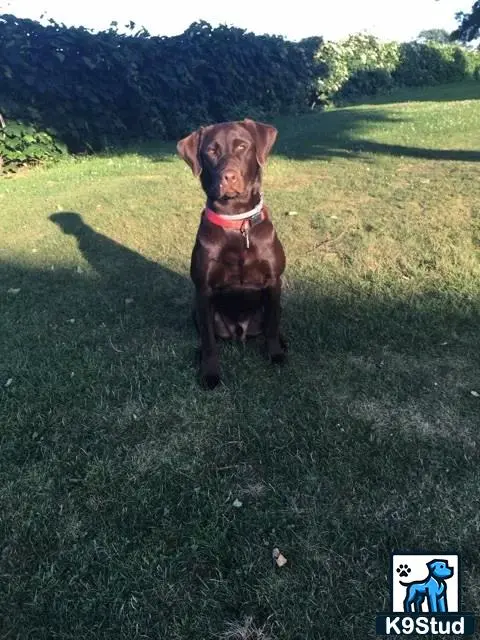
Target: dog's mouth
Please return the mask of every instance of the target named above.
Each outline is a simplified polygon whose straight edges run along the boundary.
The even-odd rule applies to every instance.
[[[208,195],[214,200],[218,202],[226,202],[237,199],[242,198],[246,196],[248,191],[243,185],[233,186],[233,185],[229,187],[227,186],[218,185],[209,190]]]
[[[217,199],[220,201],[224,201],[224,202],[235,199],[243,195],[242,192],[236,191],[226,191],[222,193],[220,193],[220,197]]]
[[[217,197],[221,200],[230,200],[245,196],[245,193],[247,185],[243,177],[240,173],[234,175],[231,171],[232,176],[230,180],[225,180],[221,175],[221,178],[217,184]]]

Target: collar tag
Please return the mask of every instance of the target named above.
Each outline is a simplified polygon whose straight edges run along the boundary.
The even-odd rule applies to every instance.
[[[253,226],[261,222],[263,219],[262,211],[257,211],[250,219],[250,226]]]
[[[250,246],[249,235],[249,230],[248,226],[244,226],[241,232],[244,237],[246,249],[248,250]]]

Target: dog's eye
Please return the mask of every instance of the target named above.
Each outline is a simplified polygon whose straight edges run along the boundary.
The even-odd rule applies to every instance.
[[[239,143],[236,148],[237,150],[244,151],[247,147],[248,146],[244,143]]]
[[[208,147],[207,149],[207,153],[208,155],[213,157],[217,155],[217,151],[216,147]]]

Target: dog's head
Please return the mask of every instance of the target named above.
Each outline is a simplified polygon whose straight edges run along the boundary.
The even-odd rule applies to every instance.
[[[453,568],[448,566],[448,562],[445,560],[435,559],[427,563],[430,572],[434,577],[442,580],[447,579],[453,576],[454,570]]]
[[[177,149],[179,154],[191,168],[195,176],[199,176],[203,188],[210,201],[226,201],[234,199],[248,199],[252,193],[261,189],[261,170],[265,163],[277,136],[277,129],[273,126],[246,119],[244,121],[223,123],[202,127],[178,142]]]

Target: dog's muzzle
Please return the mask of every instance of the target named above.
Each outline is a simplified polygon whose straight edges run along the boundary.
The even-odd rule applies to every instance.
[[[245,182],[242,174],[239,169],[232,167],[227,167],[220,172],[219,178],[218,189],[220,197],[226,196],[231,198],[239,195],[243,193],[245,189]]]

